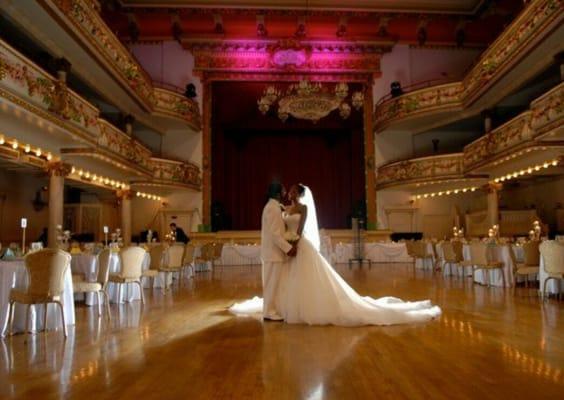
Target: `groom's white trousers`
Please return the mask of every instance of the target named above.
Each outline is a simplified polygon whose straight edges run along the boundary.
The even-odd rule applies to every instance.
[[[275,314],[282,316],[286,289],[286,285],[288,274],[288,265],[284,262],[278,262],[262,261],[262,268],[263,292],[263,316],[269,316]]]

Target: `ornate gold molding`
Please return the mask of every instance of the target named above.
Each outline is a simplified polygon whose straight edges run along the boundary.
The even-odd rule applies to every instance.
[[[451,154],[412,159],[388,164],[378,168],[378,173],[376,179],[376,185],[378,189],[381,189],[393,186],[439,180],[464,179],[464,166],[463,161],[464,157],[464,153]]]
[[[192,105],[193,100],[186,99],[182,101],[177,93],[164,89],[154,87],[152,80],[126,47],[119,40],[99,15],[99,5],[89,0],[40,0],[43,7],[53,12],[60,23],[65,25],[83,47],[102,65],[145,111],[179,119],[187,123],[192,129],[200,130],[199,122],[200,116],[199,107]]]
[[[71,172],[72,168],[71,165],[61,161],[56,161],[52,162],[48,162],[45,169],[49,176],[67,177]]]
[[[200,170],[195,164],[184,162],[155,158],[151,158],[150,163],[153,174],[151,183],[159,183],[165,185],[182,185],[189,188],[200,190],[202,182]]]
[[[474,103],[485,91],[506,74],[507,68],[527,55],[530,49],[530,45],[541,40],[550,33],[551,27],[556,26],[564,19],[561,0],[531,0],[524,10],[483,54],[478,62],[470,71],[462,81],[444,85],[435,86],[410,92],[396,98],[392,98],[377,105],[374,112],[375,130],[380,131],[396,121],[411,118],[420,115],[428,115],[451,110],[460,110]]]

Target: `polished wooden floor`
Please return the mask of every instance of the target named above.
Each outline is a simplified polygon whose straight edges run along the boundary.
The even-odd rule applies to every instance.
[[[518,289],[515,296],[509,291],[472,285],[459,279],[434,278],[430,272],[413,271],[408,265],[375,265],[370,271],[338,267],[339,272],[361,293],[377,297],[391,295],[412,300],[429,298],[444,309],[441,319],[422,325],[383,327],[310,327],[235,317],[224,311],[231,303],[260,293],[260,269],[256,267],[218,267],[215,273],[202,273],[168,293],[146,290],[147,304],[143,307],[138,303],[112,306],[112,324],[99,320],[95,308],[77,305],[77,323],[65,341],[60,330],[34,335],[18,335],[0,341],[0,398],[56,399],[60,398],[133,399],[512,399],[564,398],[564,322],[561,317],[564,303],[551,300],[544,305],[536,298],[534,290]]]

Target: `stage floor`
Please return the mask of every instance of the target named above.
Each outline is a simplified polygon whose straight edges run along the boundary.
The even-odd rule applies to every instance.
[[[146,290],[146,304],[112,305],[112,324],[99,323],[96,309],[79,305],[77,309],[77,324],[65,342],[60,331],[36,335],[19,335],[0,341],[0,398],[192,399],[507,399],[559,398],[564,392],[564,322],[561,318],[564,302],[549,301],[543,306],[532,289],[518,288],[515,298],[510,290],[478,286],[433,276],[429,271],[414,271],[408,264],[373,265],[371,270],[349,270],[344,264],[336,269],[362,294],[377,297],[389,295],[411,300],[429,298],[444,309],[440,319],[423,325],[349,328],[300,326],[232,316],[224,310],[232,303],[260,293],[260,267],[218,267],[214,273],[200,273],[194,279],[167,293]]]

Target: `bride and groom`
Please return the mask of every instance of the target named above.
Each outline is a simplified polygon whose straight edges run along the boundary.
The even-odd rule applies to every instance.
[[[286,194],[283,184],[276,182],[269,186],[267,203],[264,208],[262,216],[261,241],[262,275],[264,300],[258,297],[233,305],[229,310],[238,315],[254,315],[262,313],[263,318],[267,320],[283,320],[288,323],[303,323],[313,325],[325,325],[330,324],[342,326],[377,325],[387,325],[428,321],[440,315],[441,311],[439,307],[431,305],[430,301],[405,302],[400,299],[392,297],[374,298],[361,296],[345,282],[319,252],[320,243],[315,204],[311,190],[302,184],[293,185],[288,193],[289,207],[283,207],[281,203]]]

